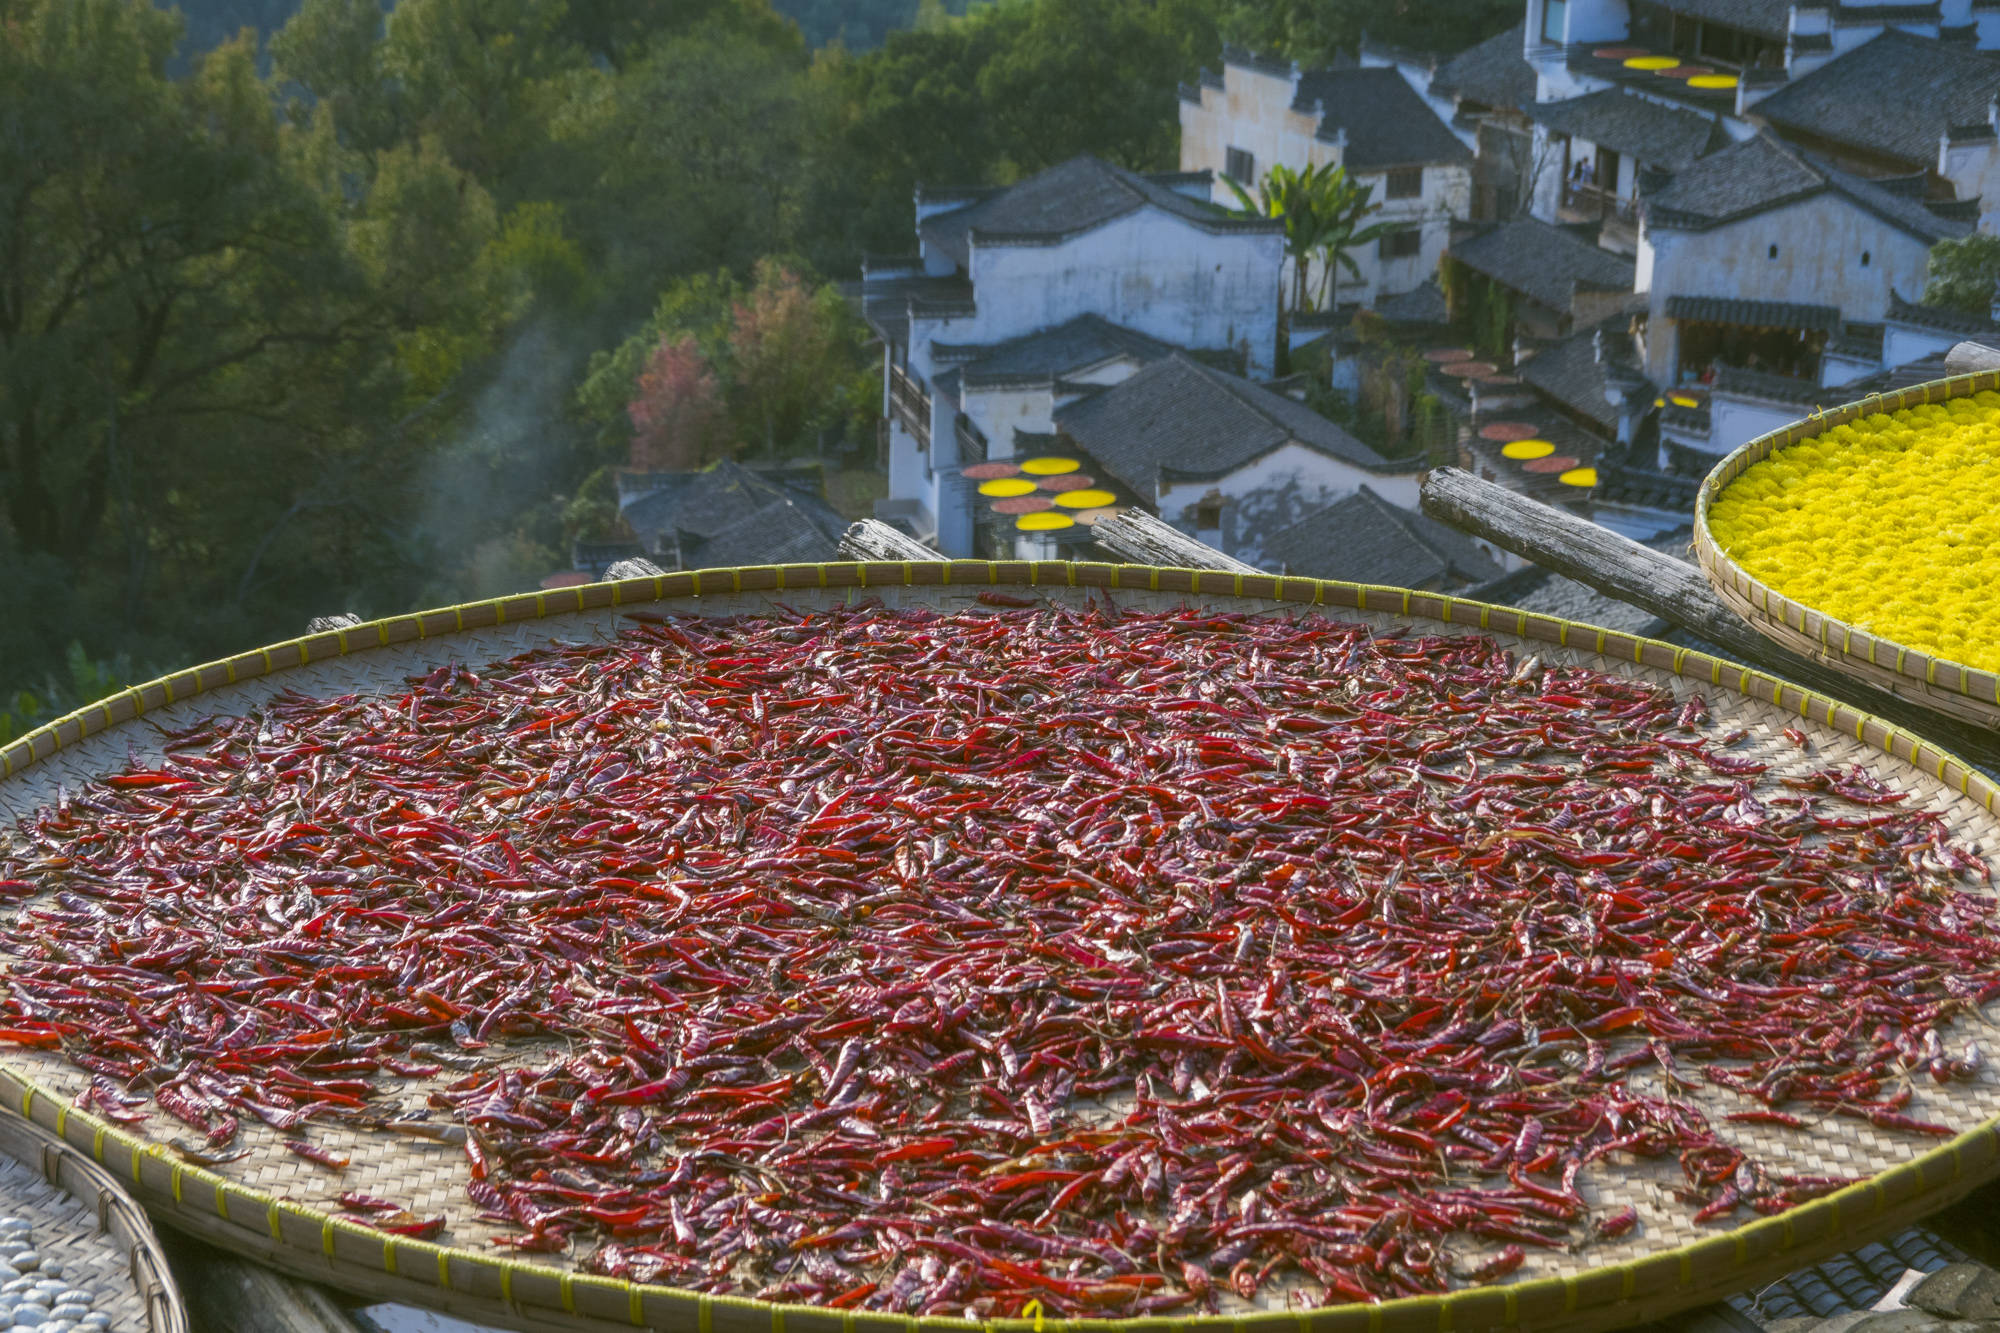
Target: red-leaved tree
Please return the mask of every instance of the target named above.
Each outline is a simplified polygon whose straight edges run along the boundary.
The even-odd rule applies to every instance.
[[[633,427],[630,462],[636,471],[660,471],[697,468],[711,461],[721,440],[727,416],[718,378],[690,334],[664,338],[651,354],[637,381],[635,397],[626,407]]]

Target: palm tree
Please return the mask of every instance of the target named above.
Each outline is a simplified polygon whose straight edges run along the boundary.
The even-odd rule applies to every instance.
[[[1253,197],[1244,185],[1225,174],[1221,179],[1238,199],[1240,215],[1281,220],[1285,226],[1286,250],[1294,265],[1291,310],[1301,313],[1321,308],[1331,290],[1333,269],[1337,263],[1358,277],[1359,269],[1348,251],[1375,241],[1406,224],[1363,222],[1382,207],[1372,201],[1373,187],[1352,180],[1341,165],[1325,164],[1298,172],[1281,164],[1271,167]],[[1308,291],[1310,265],[1315,256],[1322,260],[1323,269],[1317,291]]]

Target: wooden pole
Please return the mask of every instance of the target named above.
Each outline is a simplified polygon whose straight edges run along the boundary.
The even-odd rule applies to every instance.
[[[1525,497],[1454,467],[1433,470],[1423,484],[1421,506],[1427,515],[1489,541],[1618,600],[1635,605],[1715,645],[1741,661],[1821,693],[1841,699],[1941,743],[1989,772],[2000,771],[2000,735],[1939,714],[1910,700],[1878,690],[1783,647],[1754,630],[1717,598],[1700,570],[1583,519]]]
[[[838,549],[841,556],[848,560],[901,562],[906,561],[939,561],[942,556],[889,524],[873,519],[864,519],[852,525],[842,536]]]
[[[1945,372],[1952,376],[1983,371],[2000,370],[2000,349],[1971,341],[1961,341],[1945,355]]]
[[[1138,509],[1132,509],[1099,523],[1092,530],[1092,540],[1118,562],[1184,568],[1210,569],[1240,573],[1260,573],[1255,567],[1227,555],[1175,529],[1157,517]]]
[[[190,1237],[163,1229],[163,1242],[188,1305],[192,1326],[207,1333],[358,1333],[358,1327],[325,1290],[239,1258]]]

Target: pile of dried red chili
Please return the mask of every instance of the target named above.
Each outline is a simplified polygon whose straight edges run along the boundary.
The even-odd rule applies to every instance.
[[[164,759],[68,794],[21,829],[0,870],[25,897],[5,984],[6,1041],[61,1049],[95,1076],[88,1104],[124,1119],[165,1111],[226,1153],[246,1116],[275,1125],[312,1157],[312,1127],[419,1115],[404,1076],[442,1074],[428,1113],[469,1130],[473,1202],[524,1250],[571,1253],[599,1272],[782,1300],[911,1312],[1130,1314],[1212,1304],[1225,1288],[1345,1302],[1432,1291],[1509,1272],[1524,1253],[1629,1231],[1634,1213],[1590,1213],[1576,1174],[1601,1157],[1678,1155],[1699,1217],[1778,1211],[1845,1182],[1776,1174],[1731,1148],[1674,1087],[1717,1080],[1743,1092],[1747,1119],[1804,1124],[1829,1113],[1940,1134],[1907,1116],[1908,1072],[1967,1077],[1978,1052],[1943,1044],[1944,1023],[2000,991],[1988,901],[1958,885],[1986,872],[1928,815],[1855,769],[1780,784],[1706,726],[1702,704],[1593,671],[1523,662],[1480,638],[1381,637],[1330,620],[1044,610],[955,615],[867,608],[807,617],[647,622],[615,641],[543,651],[480,671],[444,667],[394,697],[289,698],[173,736]],[[552,1038],[515,1067],[465,1068],[518,1038]]]

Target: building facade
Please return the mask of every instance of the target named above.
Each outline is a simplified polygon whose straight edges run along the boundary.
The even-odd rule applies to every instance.
[[[1307,284],[1310,291],[1327,293],[1325,304],[1371,303],[1385,295],[1407,292],[1430,277],[1448,241],[1451,221],[1466,216],[1471,206],[1473,152],[1399,69],[1383,66],[1303,71],[1292,63],[1269,61],[1229,47],[1220,73],[1183,87],[1180,106],[1182,170],[1209,172],[1215,181],[1211,197],[1219,204],[1234,204],[1235,196],[1221,180],[1226,175],[1252,192],[1274,164],[1297,170],[1331,164],[1368,188],[1381,210],[1368,220],[1397,228],[1378,242],[1350,253],[1359,274],[1338,267],[1329,285],[1322,263],[1313,262]]]
[[[879,511],[952,557],[975,554],[974,505],[961,471],[973,463],[1015,457],[1016,438],[1045,430],[1065,385],[1126,373],[1165,347],[1193,349],[1233,360],[1255,373],[1269,374],[1274,363],[1284,246],[1281,223],[1238,218],[1211,203],[1212,181],[1203,172],[1145,176],[1083,156],[1009,187],[919,191],[916,200],[918,254],[866,264],[860,296],[865,318],[883,342],[889,498]],[[1070,335],[1030,348],[1021,342],[1067,329]],[[974,363],[1001,356],[998,369]]]

